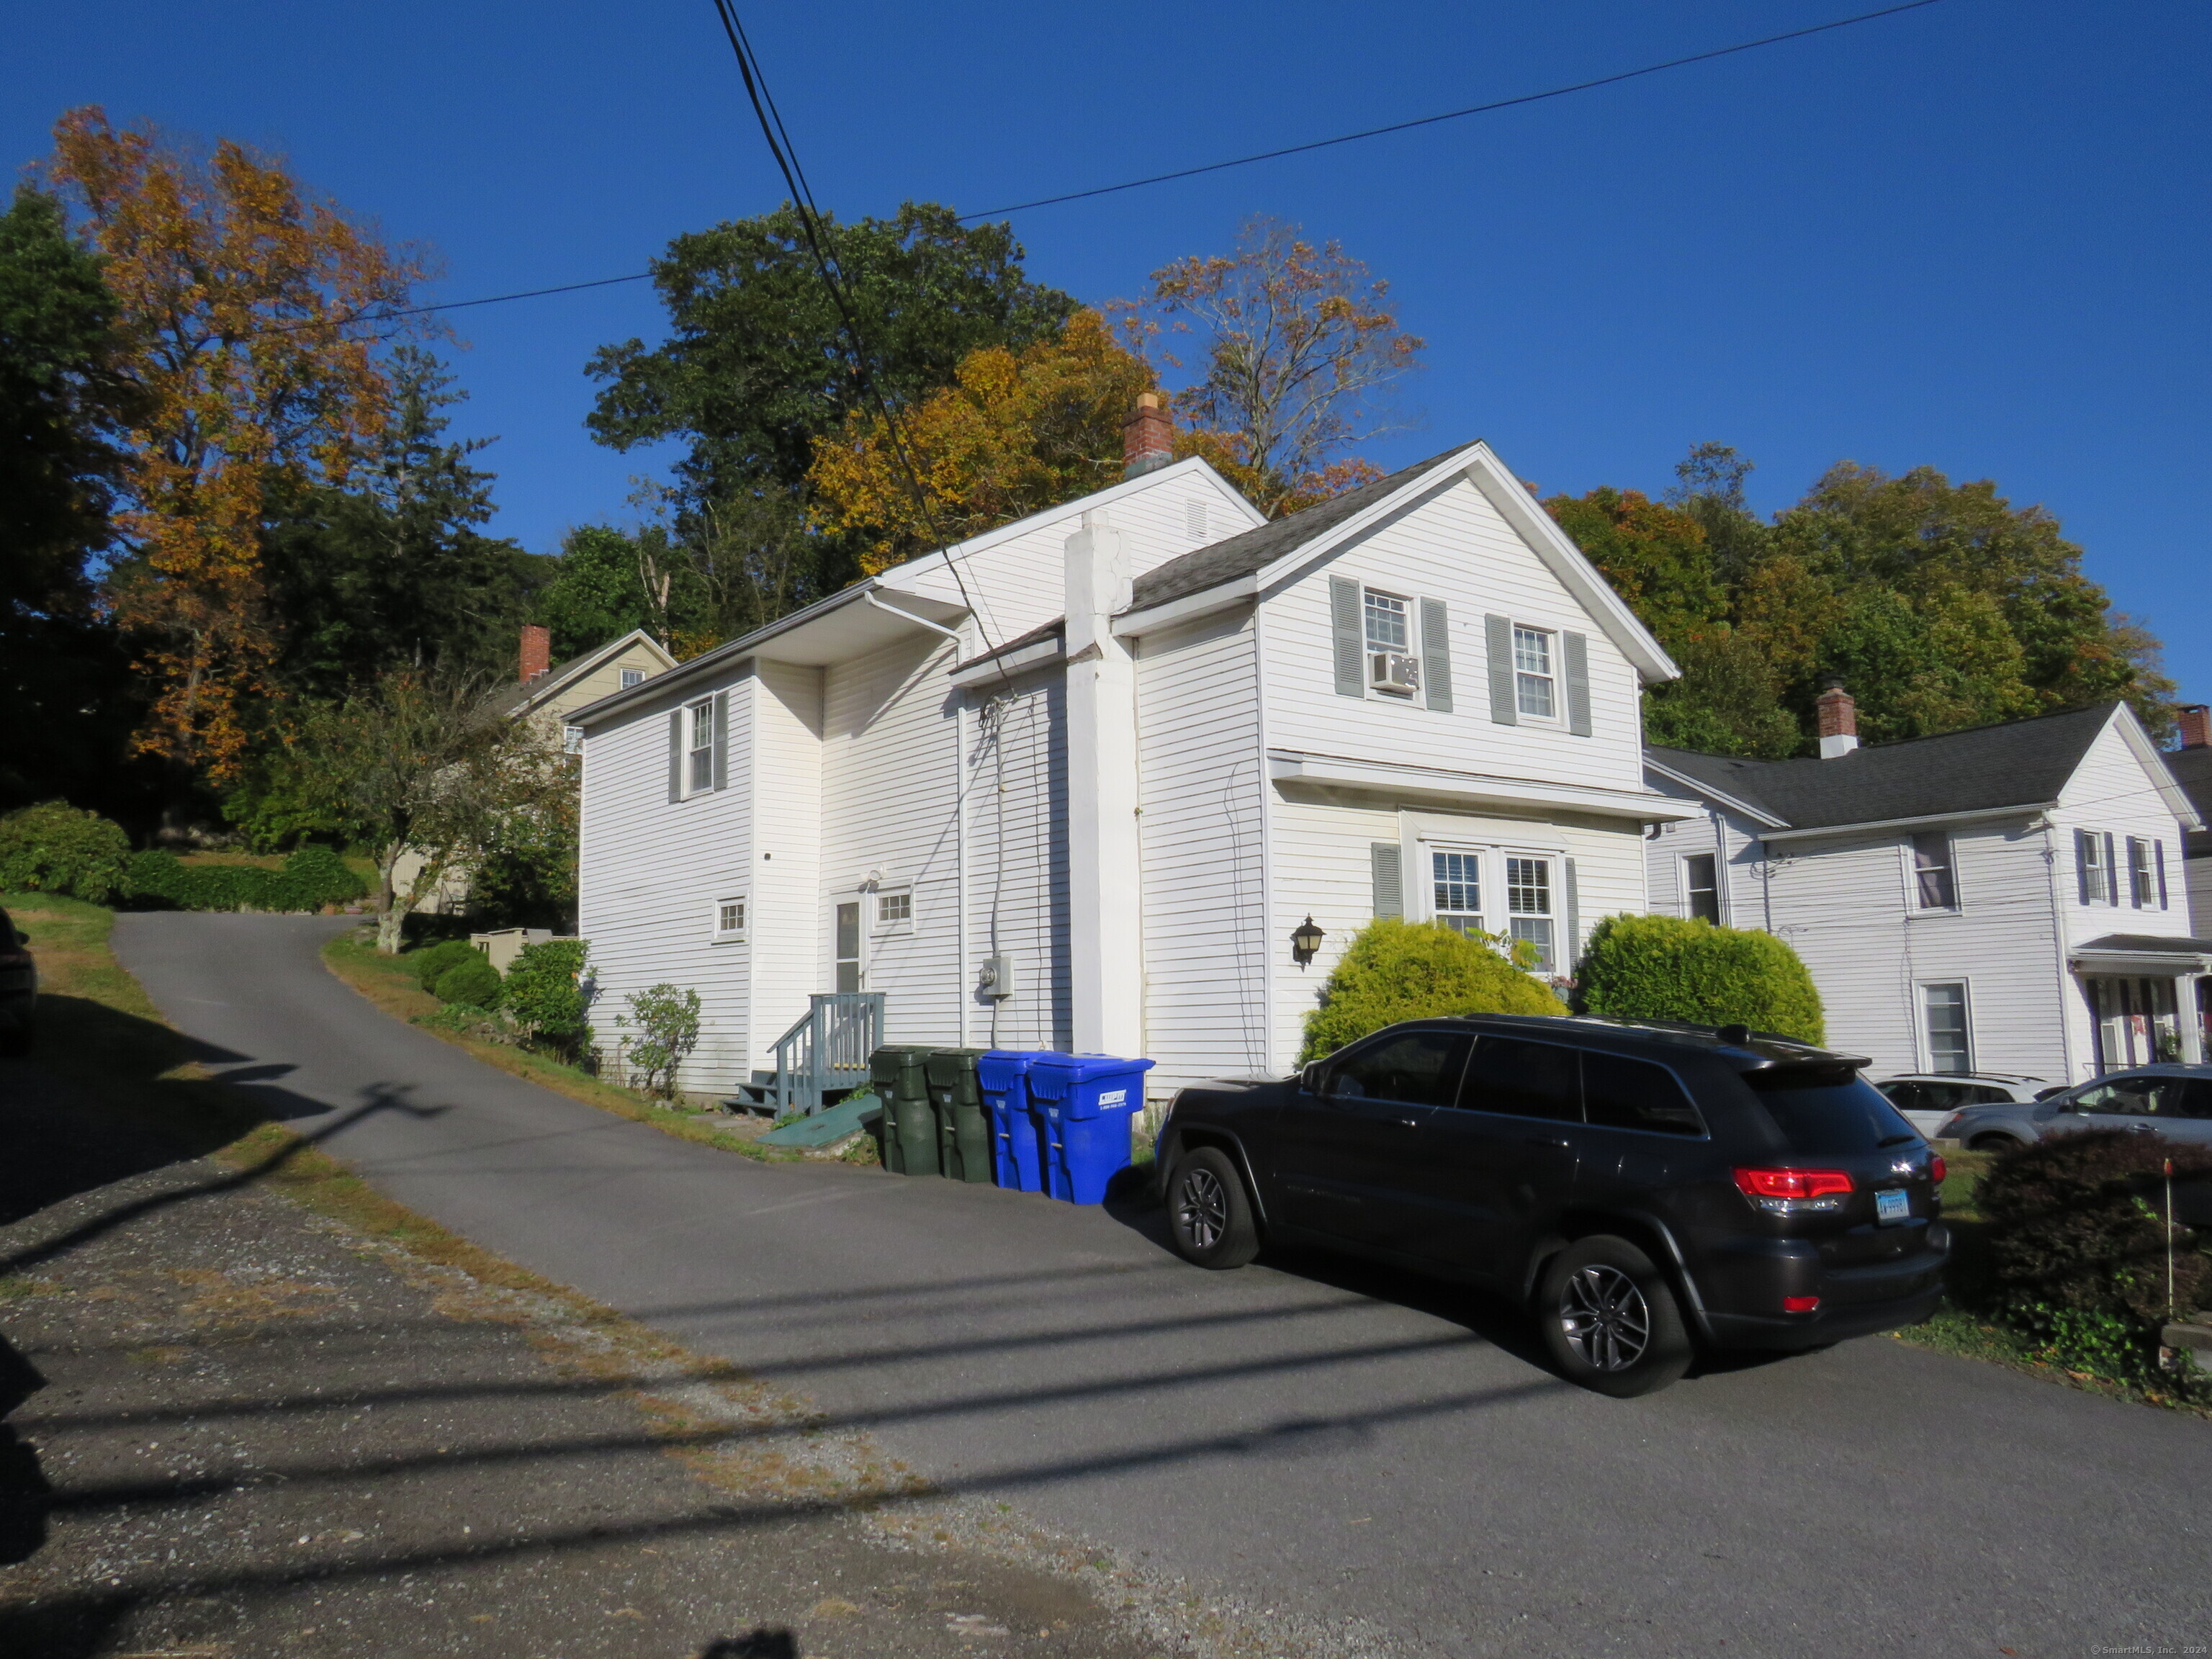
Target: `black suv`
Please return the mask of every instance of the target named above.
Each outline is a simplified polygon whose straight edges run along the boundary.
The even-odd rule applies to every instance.
[[[1554,1360],[1577,1383],[1624,1398],[1666,1386],[1691,1363],[1693,1335],[1709,1346],[1804,1349],[1918,1322],[1936,1306],[1949,1238],[1940,1217],[1941,1158],[1857,1071],[1866,1061],[1735,1026],[1716,1028],[1590,1018],[1478,1015],[1401,1024],[1368,1036],[1283,1081],[1208,1084],[1176,1095],[1157,1148],[1173,1242],[1185,1259],[1207,1268],[1243,1266],[1266,1240],[1327,1246],[1493,1285],[1532,1304]]]
[[[7,913],[0,909],[0,1056],[18,1056],[28,1052],[31,1046],[36,994],[36,975],[33,959],[27,949],[27,936],[17,930]]]

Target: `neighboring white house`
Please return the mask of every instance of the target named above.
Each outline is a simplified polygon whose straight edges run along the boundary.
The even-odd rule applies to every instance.
[[[1703,813],[1656,831],[1648,846],[1653,909],[1777,933],[1804,959],[1822,996],[1831,1044],[1872,1057],[1876,1077],[1903,1072],[1994,1070],[2069,1082],[2154,1058],[2199,1059],[2204,1050],[2198,986],[2212,963],[2212,939],[2194,937],[2182,880],[2183,836],[2203,826],[2133,713],[2121,703],[1861,749],[1850,696],[1833,686],[1820,697],[1822,757],[1761,763],[1654,747],[1647,752],[1650,780]]]
[[[747,1079],[817,991],[883,992],[889,1041],[1146,1054],[1154,1094],[1206,1076],[1279,1074],[1292,1066],[1316,991],[1356,930],[1382,912],[1527,937],[1565,975],[1597,917],[1645,908],[1644,827],[1692,811],[1643,782],[1639,690],[1677,672],[1655,641],[1487,446],[1475,442],[1272,524],[1199,459],[1167,463],[1163,434],[1139,416],[1123,483],[911,562],[566,718],[584,732],[580,930],[590,939],[605,1029],[627,994],[661,981],[699,991],[703,1034],[684,1086],[721,1090]],[[1324,934],[1316,960],[1295,963],[1291,936],[1310,915]]]
[[[2184,706],[2178,712],[2181,747],[2166,757],[2169,768],[2201,817],[2212,823],[2212,710],[2202,704]],[[2185,840],[2184,859],[2185,883],[2195,933],[2212,938],[2212,830],[2192,831]],[[2199,991],[2212,990],[2209,981]]]

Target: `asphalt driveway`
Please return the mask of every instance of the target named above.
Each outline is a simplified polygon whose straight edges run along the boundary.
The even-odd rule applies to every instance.
[[[242,915],[149,915],[118,917],[113,946],[174,1024],[245,1060],[219,1068],[397,1199],[501,1254],[815,1399],[952,1489],[975,1492],[1252,1606],[1366,1625],[1389,1650],[1412,1655],[1772,1652],[2069,1654],[2142,1644],[2179,1650],[2212,1628],[2212,1426],[1873,1338],[1814,1355],[1702,1375],[1643,1401],[1612,1402],[1564,1385],[1535,1364],[1517,1322],[1495,1305],[1431,1282],[1303,1261],[1208,1275],[1169,1256],[1145,1218],[841,1165],[765,1165],[677,1140],[512,1078],[378,1012],[319,965],[331,921]]]

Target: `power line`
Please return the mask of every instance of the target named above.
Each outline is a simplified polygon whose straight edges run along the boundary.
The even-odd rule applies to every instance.
[[[1870,21],[1940,3],[1940,0],[1905,0],[1883,9],[1527,94],[1119,183],[1027,201],[960,216],[962,222],[1120,192],[1408,131],[1480,114],[1540,102]]]

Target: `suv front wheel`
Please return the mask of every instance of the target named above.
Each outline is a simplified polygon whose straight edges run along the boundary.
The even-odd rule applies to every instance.
[[[1217,1148],[1200,1146],[1180,1158],[1170,1174],[1165,1195],[1171,1239],[1176,1251],[1192,1264],[1212,1269],[1235,1268],[1249,1263],[1259,1251],[1259,1239],[1249,1196],[1235,1162]]]
[[[1668,1386],[1685,1373],[1693,1354],[1673,1290],[1658,1267],[1639,1247],[1619,1237],[1601,1235],[1581,1239],[1555,1257],[1542,1276],[1536,1304],[1545,1343],[1566,1379],[1616,1399],[1638,1396]]]

